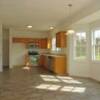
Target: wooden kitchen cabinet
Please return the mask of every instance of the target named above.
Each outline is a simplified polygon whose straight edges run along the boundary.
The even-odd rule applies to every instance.
[[[38,45],[39,48],[43,49],[47,49],[48,47],[48,39],[46,38],[41,38],[43,39],[39,38],[25,38],[17,37],[13,37],[12,40],[13,43],[23,43],[27,45],[30,43],[34,43],[34,44]]]
[[[39,64],[39,66],[42,66],[40,67],[44,66],[44,60],[45,62],[44,55],[40,55]]]
[[[40,67],[45,68],[47,67],[46,63],[47,64],[46,56],[42,55],[40,55],[39,64]]]
[[[27,38],[17,37],[13,37],[12,40],[13,43],[25,43],[23,44],[32,43],[36,43],[38,39],[31,38]]]
[[[48,43],[47,38],[43,39],[41,39],[41,49],[47,49],[47,41]]]
[[[21,38],[13,37],[12,40],[13,43],[26,43],[28,39],[26,38]]]
[[[41,55],[40,58],[40,65],[39,63],[40,67],[42,67],[48,69],[48,71],[51,71],[59,75],[67,75],[67,71],[66,64],[67,66],[66,61],[66,56],[54,56],[50,55],[52,56],[48,55],[50,56]]]
[[[65,48],[66,46],[66,32],[63,31],[61,32],[56,33],[56,47],[61,48]]]
[[[60,57],[54,57],[53,60],[53,65],[54,73],[58,74],[59,75],[67,75],[66,64],[66,57],[64,56]]]

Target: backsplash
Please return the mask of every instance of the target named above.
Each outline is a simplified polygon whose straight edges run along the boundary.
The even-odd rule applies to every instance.
[[[50,53],[49,52],[51,51],[48,49],[40,49],[38,50],[40,54]]]
[[[56,50],[52,50],[50,51],[51,53],[60,54],[66,54],[66,50],[68,49],[64,48],[57,48]]]

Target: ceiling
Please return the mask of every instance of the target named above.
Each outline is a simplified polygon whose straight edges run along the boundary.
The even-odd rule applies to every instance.
[[[68,14],[69,16],[68,10],[69,12],[68,4],[71,3],[73,5],[71,9],[71,14],[69,15],[73,15],[78,12],[83,10],[84,8],[88,7],[95,2],[99,0],[0,0],[0,20],[5,26],[12,27],[20,29],[25,29],[27,25],[31,25],[33,26],[32,30],[37,31],[45,31],[49,30],[49,27],[52,26],[56,27],[65,20],[66,20],[66,24],[69,17]]]

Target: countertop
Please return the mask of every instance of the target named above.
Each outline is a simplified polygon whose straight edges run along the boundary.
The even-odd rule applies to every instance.
[[[66,55],[60,54],[39,54],[41,55],[54,57],[66,57]]]

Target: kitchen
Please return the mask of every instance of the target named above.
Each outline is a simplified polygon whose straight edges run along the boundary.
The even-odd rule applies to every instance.
[[[0,100],[100,100],[100,0],[0,0]]]
[[[24,36],[24,37],[20,34],[16,36],[16,34],[15,36],[13,32],[12,41],[12,46],[13,46],[11,54],[13,55],[13,54],[15,55],[15,53],[12,53],[16,51],[17,55],[16,56],[11,56],[13,57],[12,60],[17,63],[13,63],[15,64],[13,65],[11,62],[12,66],[27,66],[33,67],[35,66],[47,69],[49,71],[51,71],[57,74],[62,75],[67,75],[68,73],[67,74],[66,63],[66,51],[64,53],[64,50],[66,50],[66,38],[68,36],[66,36],[64,31],[63,31],[56,33],[56,41],[52,41],[53,39],[47,36],[45,36],[41,38],[37,36],[36,38],[36,36],[32,38],[33,37],[25,37],[25,33]],[[18,48],[22,49],[20,52],[20,50],[18,51],[13,48]],[[31,60],[34,59],[33,61]],[[17,62],[19,61],[20,63]],[[29,36],[29,33],[28,34]],[[23,49],[22,48],[23,46]]]

